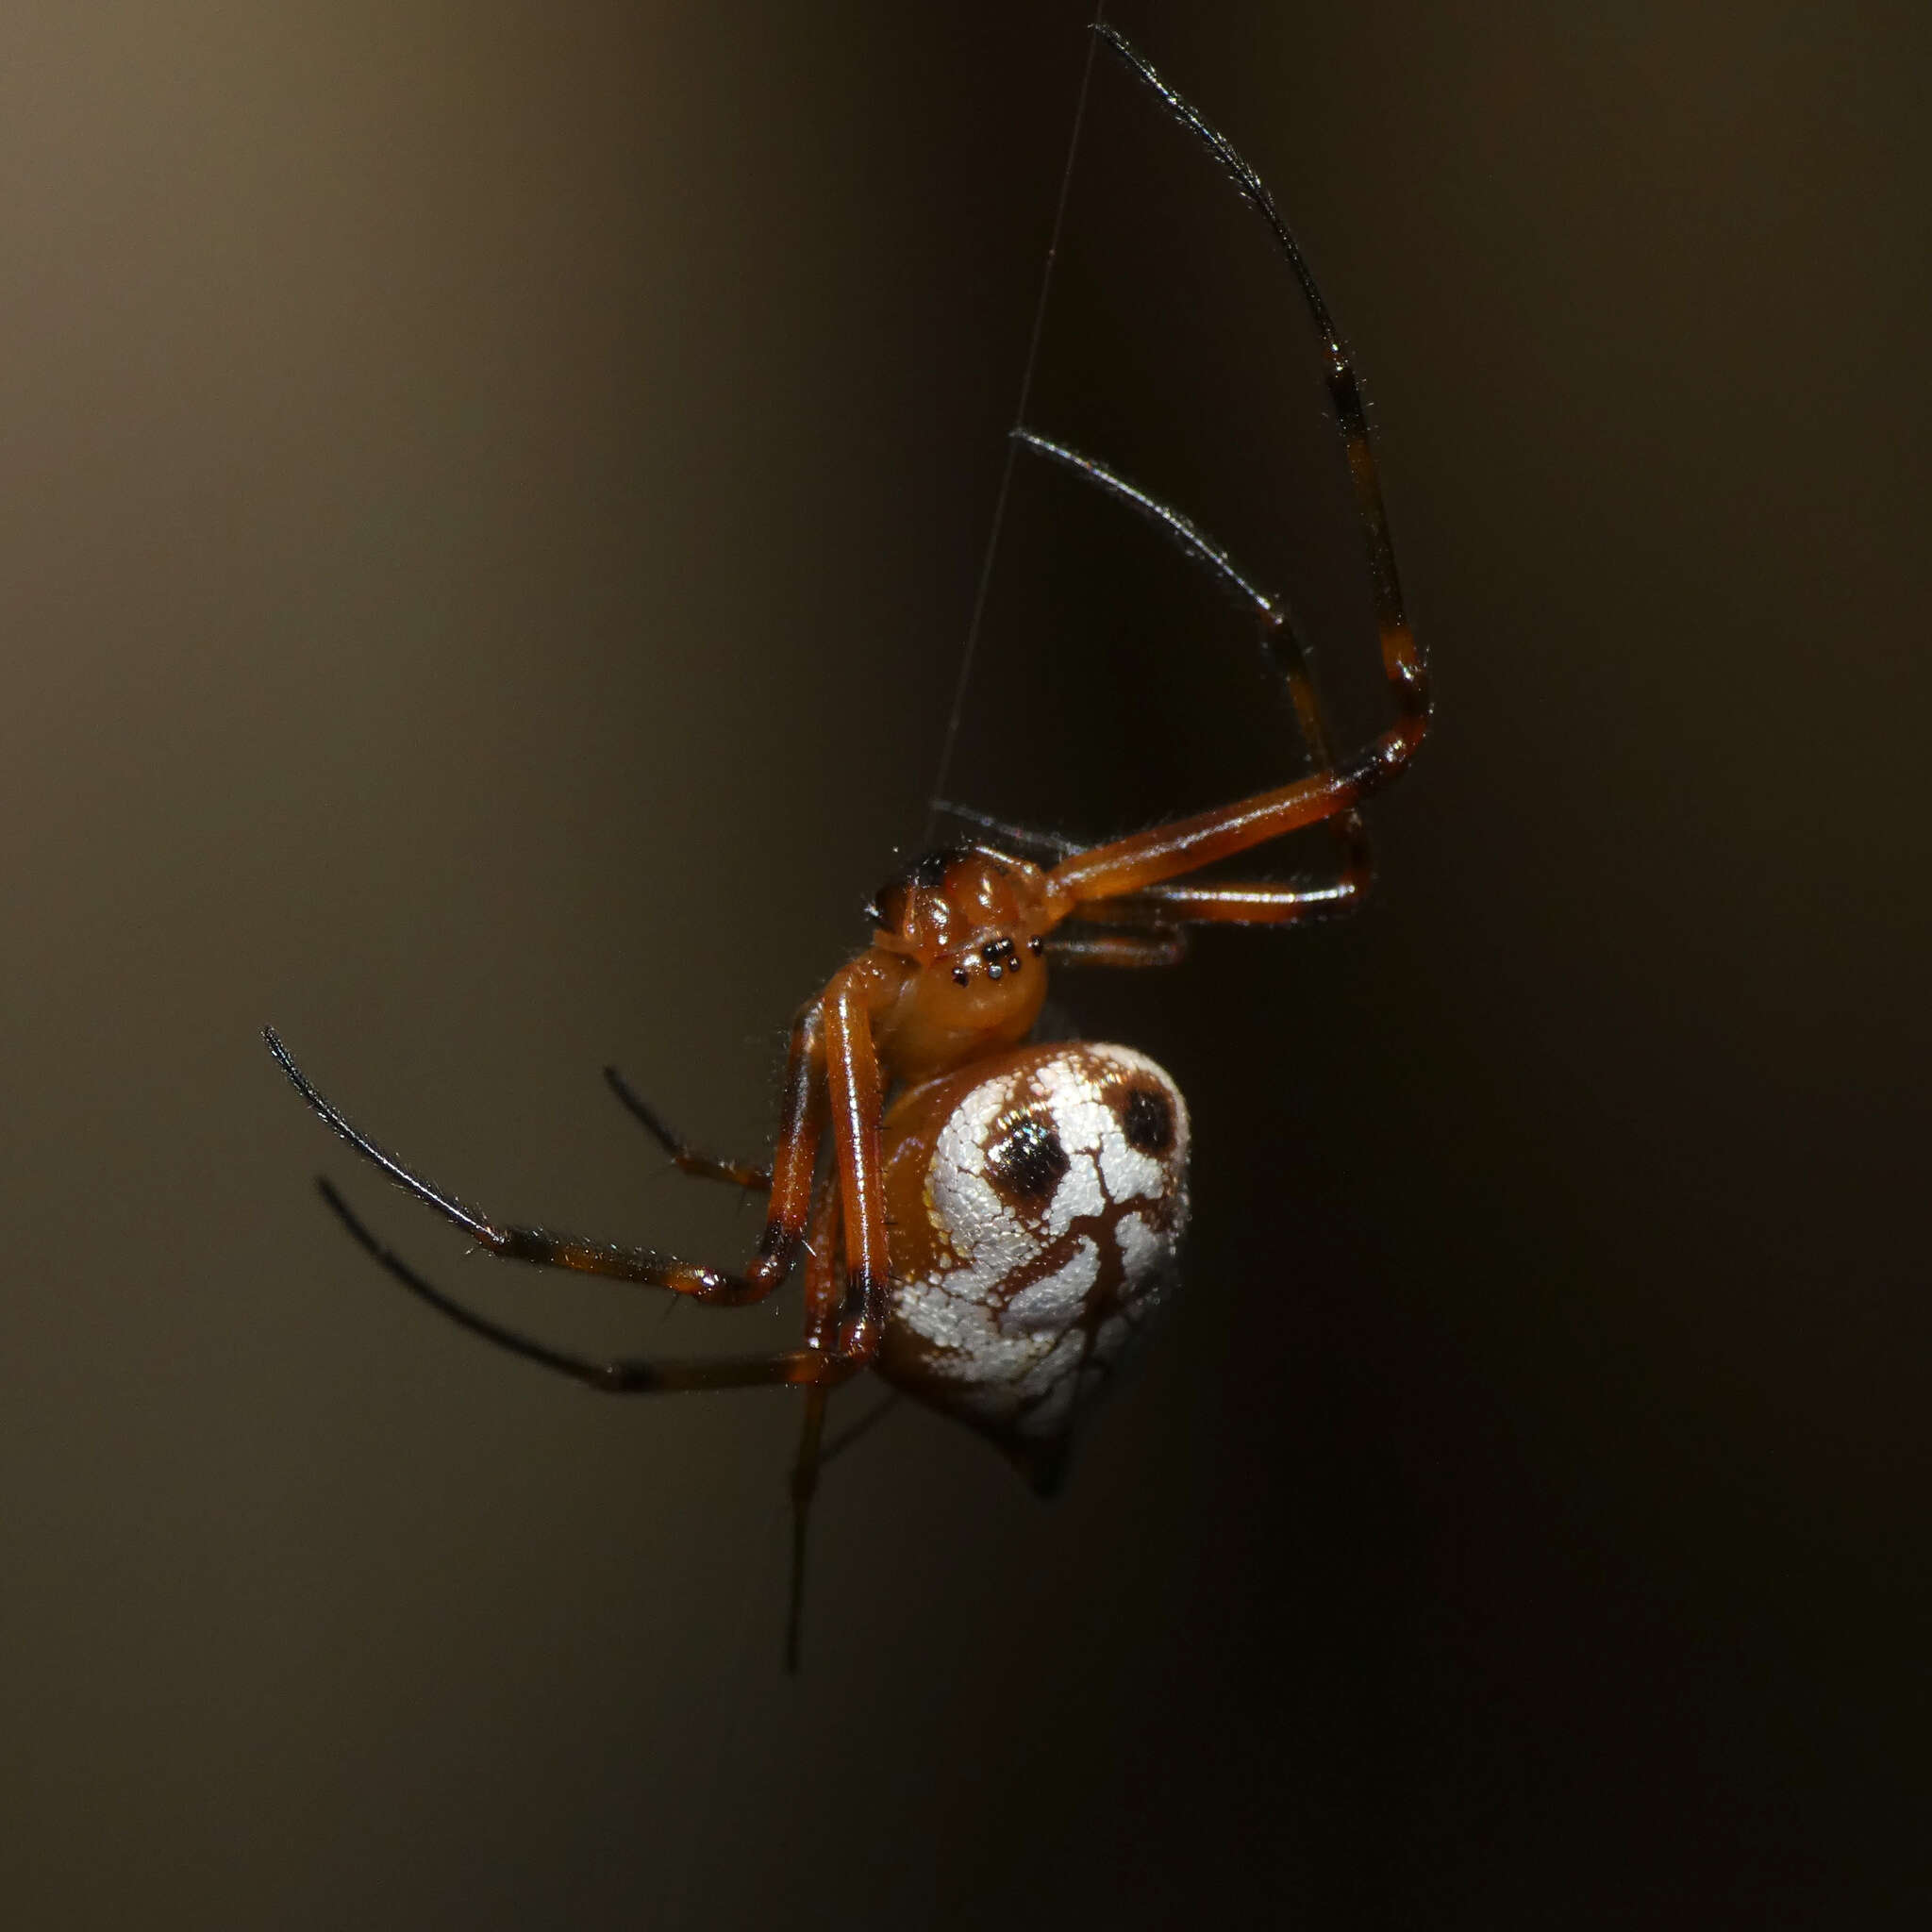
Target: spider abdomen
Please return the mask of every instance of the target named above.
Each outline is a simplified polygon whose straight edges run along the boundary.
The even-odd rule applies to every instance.
[[[892,1267],[890,1319],[875,1367],[891,1383],[988,1434],[1043,1487],[1052,1481],[1077,1417],[1109,1379],[1174,1283],[1177,1252],[1188,1216],[1189,1114],[1176,1084],[1152,1059],[1123,1046],[1075,1042],[1018,1048],[908,1091],[884,1123]]]

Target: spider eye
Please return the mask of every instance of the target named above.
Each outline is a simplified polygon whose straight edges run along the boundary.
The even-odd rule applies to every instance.
[[[1041,954],[1043,950],[1043,938],[1036,935],[1029,940],[1029,949],[1036,957]]]
[[[952,976],[957,984],[963,987],[970,983],[971,974],[964,966],[954,968]]]

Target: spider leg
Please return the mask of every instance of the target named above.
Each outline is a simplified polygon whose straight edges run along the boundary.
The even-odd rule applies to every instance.
[[[1064,858],[1082,849],[1079,842],[1061,834],[1041,829],[1020,826],[974,808],[949,801],[937,799],[932,801],[933,809],[941,815],[973,824],[995,835],[1018,853],[1052,860]]]
[[[822,1469],[845,1452],[869,1433],[906,1399],[898,1390],[891,1390],[858,1420],[841,1430],[823,1444],[818,1464]]]
[[[821,1451],[829,1383],[808,1387],[800,1440],[790,1484],[792,1529],[785,1654],[787,1671],[795,1672],[799,1666],[809,1513],[824,1456]],[[836,1184],[822,1188],[806,1246],[804,1275],[805,1336],[809,1352],[838,1355],[842,1298],[839,1261],[842,1210],[841,1191]]]
[[[664,1149],[680,1172],[692,1176],[728,1183],[748,1191],[770,1191],[773,1178],[770,1170],[705,1154],[689,1144],[612,1065],[604,1068],[605,1080],[618,1099]]]
[[[1097,22],[1093,30],[1160,100],[1172,117],[1201,141],[1228,175],[1239,192],[1267,224],[1297,283],[1328,362],[1327,383],[1346,457],[1363,536],[1384,660],[1405,722],[1418,743],[1427,722],[1427,687],[1423,657],[1407,625],[1358,374],[1301,246],[1280,215],[1266,186],[1231,143],[1187,102],[1119,32]]]
[[[740,1305],[763,1299],[788,1274],[804,1231],[824,1108],[824,1082],[814,1064],[823,1058],[817,1007],[811,1006],[794,1023],[778,1147],[774,1158],[771,1212],[758,1250],[741,1276],[652,1251],[600,1242],[515,1224],[499,1224],[429,1182],[359,1131],[308,1082],[272,1028],[263,1029],[269,1049],[310,1108],[362,1157],[498,1256],[658,1287],[711,1304]]]
[[[1343,867],[1336,878],[1315,884],[1298,880],[1216,881],[1198,884],[1165,883],[1124,897],[1094,902],[1080,908],[1080,919],[1102,919],[1117,906],[1123,910],[1124,924],[1276,925],[1338,915],[1351,909],[1366,894],[1373,878],[1372,859],[1365,841],[1344,843]]]
[[[1024,428],[1013,432],[1016,441],[1084,478],[1168,534],[1191,559],[1204,565],[1257,620],[1263,643],[1284,676],[1308,760],[1317,771],[1333,771],[1334,755],[1310,649],[1284,602],[1256,587],[1224,549],[1186,516],[1140,489],[1102,463]],[[1367,828],[1359,810],[1350,808],[1331,818],[1341,861],[1337,878],[1312,886],[1294,881],[1156,890],[1137,895],[1133,905],[1158,925],[1190,923],[1286,924],[1312,915],[1331,916],[1353,906],[1373,883],[1374,858]],[[1122,958],[1124,964],[1171,963],[1163,959]],[[1069,956],[1105,962],[1099,953]]]
[[[1047,956],[1058,964],[1140,967],[1174,965],[1188,955],[1189,927],[1195,924],[1281,925],[1349,911],[1369,888],[1371,874],[1366,842],[1345,844],[1344,869],[1337,879],[1312,886],[1296,880],[1229,881],[1202,884],[1166,884],[1116,899],[1092,902],[1078,908],[1079,928],[1070,934],[1063,929],[1046,941]]]
[[[1267,225],[1291,268],[1321,342],[1327,368],[1326,379],[1360,524],[1384,668],[1396,709],[1395,724],[1343,762],[1324,756],[1324,733],[1309,739],[1311,754],[1323,770],[1289,785],[1092,849],[1059,863],[1050,875],[1050,908],[1065,918],[1088,902],[1142,893],[1153,886],[1311,824],[1348,815],[1406,767],[1425,736],[1430,712],[1425,661],[1407,620],[1357,373],[1306,258],[1261,181],[1239,153],[1112,28],[1097,25],[1094,31],[1161,101],[1171,115],[1205,144]],[[1275,609],[1195,527],[1091,461],[1023,431],[1028,445],[1074,468],[1154,519],[1238,593]]]
[[[870,997],[875,991],[863,956],[834,975],[824,996],[824,1055],[846,1273],[838,1341],[839,1352],[870,1360],[884,1328],[890,1272],[881,1131],[883,1083],[872,1030]]]
[[[1189,518],[1119,475],[1106,464],[1024,426],[1010,432],[1014,441],[1083,478],[1167,534],[1191,559],[1206,568],[1223,588],[1255,615],[1266,644],[1284,676],[1310,763],[1319,770],[1334,763],[1325,717],[1319,696],[1312,654],[1284,600],[1257,588],[1237,566],[1229,554]]]
[[[791,1674],[800,1668],[808,1515],[822,1460],[821,1450],[829,1386],[822,1382],[807,1388],[800,1440],[791,1475],[792,1537],[785,1648],[785,1668]]]
[[[844,1289],[841,1265],[842,1206],[841,1191],[834,1176],[820,1188],[804,1250],[803,1277],[803,1326],[807,1344],[814,1349],[837,1351],[838,1327],[843,1306]]]
[[[1084,932],[1074,935],[1058,934],[1046,941],[1046,956],[1054,966],[1095,966],[1134,969],[1170,966],[1179,963],[1189,953],[1189,934],[1180,927],[1149,926],[1146,930]]]
[[[593,1359],[560,1351],[475,1313],[437,1287],[372,1232],[325,1177],[318,1180],[319,1192],[358,1244],[412,1295],[459,1326],[515,1356],[564,1374],[602,1393],[657,1393],[768,1386],[831,1385],[847,1378],[862,1365],[833,1353],[807,1348],[767,1356],[662,1362],[625,1358]]]

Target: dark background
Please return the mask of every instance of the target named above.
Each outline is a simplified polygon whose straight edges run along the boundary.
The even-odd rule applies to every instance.
[[[755,1219],[670,1176],[597,1083],[614,1058],[697,1136],[760,1146],[786,1017],[863,935],[862,898],[919,835],[1003,454],[1084,46],[1079,5],[207,4],[8,7],[0,33],[0,871],[6,901],[0,1120],[0,1894],[20,1924],[1166,1925],[1224,1900],[1229,1924],[1460,1926],[1902,1924],[1924,1910],[1928,1468],[1925,1114],[1929,65],[1922,8],[1126,5],[1109,11],[1258,165],[1305,235],[1372,382],[1392,520],[1441,703],[1424,760],[1381,808],[1383,891],[1348,926],[1210,938],[1180,972],[1061,987],[1088,1029],[1158,1053],[1197,1113],[1190,1291],[1139,1384],[1097,1426],[1063,1501],[1041,1509],[970,1436],[904,1409],[829,1472],[818,1516],[805,1676],[778,1671],[789,1397],[606,1403],[476,1345],[411,1306],[350,1248],[308,1187],[322,1165],[441,1279],[559,1340],[638,1352],[778,1344],[796,1303],[729,1317],[486,1263],[351,1163],[291,1096],[255,1036],[273,1018],[327,1091],[441,1179],[501,1212],[731,1257]],[[1256,222],[1112,68],[1099,72],[1030,413],[1180,502],[1308,615],[1354,734],[1380,718],[1357,558],[1305,322]],[[1242,625],[1175,556],[1050,475],[1016,482],[953,790],[1089,835],[1210,803],[1285,770],[1282,728]]]

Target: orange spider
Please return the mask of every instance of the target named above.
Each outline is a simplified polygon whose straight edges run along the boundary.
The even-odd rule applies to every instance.
[[[271,1028],[268,1045],[309,1107],[360,1155],[496,1256],[646,1284],[718,1306],[756,1303],[777,1288],[807,1251],[802,1343],[779,1354],[673,1362],[581,1360],[482,1319],[446,1296],[373,1236],[325,1180],[322,1191],[358,1240],[411,1291],[475,1334],[600,1390],[634,1393],[791,1384],[808,1391],[805,1431],[793,1479],[798,1541],[817,1470],[827,1393],[864,1370],[984,1431],[1045,1490],[1058,1478],[1074,1420],[1166,1289],[1186,1214],[1187,1110],[1174,1083],[1147,1058],[1120,1046],[1024,1043],[1042,1008],[1049,958],[1132,968],[1174,963],[1195,924],[1282,924],[1347,908],[1367,890],[1371,860],[1358,807],[1406,768],[1425,734],[1430,709],[1424,658],[1406,620],[1357,375],[1303,255],[1253,169],[1119,34],[1102,25],[1093,31],[1219,161],[1274,234],[1315,325],[1359,516],[1394,723],[1347,759],[1334,756],[1304,644],[1280,602],[1257,590],[1196,526],[1093,460],[1023,428],[1016,439],[1154,522],[1250,607],[1287,684],[1313,769],[1279,788],[1084,850],[978,819],[1005,841],[930,852],[883,889],[871,907],[872,941],[801,1009],[792,1025],[777,1136],[769,1169],[697,1154],[613,1073],[613,1088],[686,1172],[769,1193],[769,1215],[755,1255],[741,1273],[496,1220],[433,1185],[353,1126],[308,1080]],[[1335,826],[1341,863],[1330,882],[1178,882],[1205,867],[1321,821]]]

